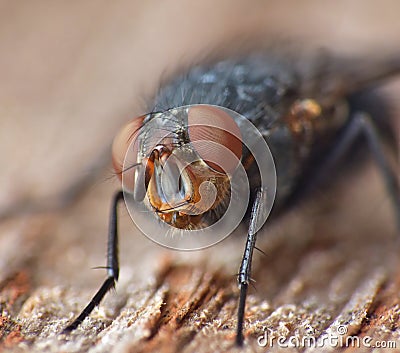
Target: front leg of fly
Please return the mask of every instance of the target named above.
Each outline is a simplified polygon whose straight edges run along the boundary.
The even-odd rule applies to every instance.
[[[255,199],[252,208],[250,218],[249,226],[245,248],[238,276],[238,284],[240,289],[240,293],[238,311],[238,317],[236,339],[236,345],[241,346],[243,345],[244,338],[243,334],[245,311],[245,306],[249,281],[251,280],[251,266],[253,253],[255,248],[258,225],[258,217],[263,206],[262,201],[264,198],[266,190],[261,188],[261,189],[257,191]]]
[[[118,191],[114,196],[112,202],[110,216],[107,252],[107,277],[103,284],[77,318],[62,331],[62,333],[68,333],[76,329],[90,314],[96,306],[98,306],[104,297],[110,289],[114,288],[119,276],[118,246],[118,230],[117,225],[118,221],[117,212],[117,208],[119,203],[124,200],[123,191]]]

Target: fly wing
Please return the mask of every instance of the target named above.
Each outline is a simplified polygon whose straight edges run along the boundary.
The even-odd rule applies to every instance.
[[[349,96],[361,91],[369,90],[378,87],[387,81],[394,78],[400,74],[400,53],[396,54],[380,55],[372,55],[368,57],[340,57],[327,54],[313,54],[314,59],[302,60],[296,64],[300,77],[301,85],[301,95],[306,96],[311,96],[321,102],[328,101],[336,101],[341,98]]]

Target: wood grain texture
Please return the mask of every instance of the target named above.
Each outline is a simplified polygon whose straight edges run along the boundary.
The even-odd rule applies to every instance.
[[[96,192],[90,192],[68,209],[55,214],[30,216],[21,223],[20,219],[8,221],[8,230],[19,229],[21,247],[27,251],[22,254],[17,253],[17,243],[10,245],[9,254],[16,260],[9,268],[10,274],[2,280],[0,294],[2,309],[1,331],[3,348],[24,352],[85,352],[211,352],[238,351],[233,347],[238,294],[235,277],[244,241],[243,235],[240,231],[215,247],[196,253],[176,253],[161,249],[133,230],[128,217],[123,217],[121,244],[121,277],[115,293],[111,293],[78,330],[67,336],[58,334],[86,303],[101,281],[102,274],[89,268],[102,263],[105,245],[104,234],[96,234],[96,217],[92,217],[92,223],[78,215],[93,213],[108,204],[107,190],[101,196]],[[266,351],[256,343],[266,328],[285,337],[308,334],[311,327],[316,338],[320,340],[341,325],[349,329],[348,334],[359,337],[370,336],[375,340],[398,341],[399,327],[399,285],[397,251],[392,245],[394,230],[382,234],[382,223],[390,224],[390,213],[388,209],[378,222],[365,223],[366,213],[360,209],[350,213],[346,205],[362,205],[364,201],[364,184],[334,201],[321,199],[294,211],[266,229],[260,237],[259,247],[268,255],[256,254],[253,274],[256,290],[251,291],[247,305],[245,329],[246,343],[245,351]],[[379,185],[374,170],[370,167],[372,185]],[[77,235],[82,237],[81,229],[85,229],[85,239],[77,240]],[[378,200],[382,189],[376,186],[376,196]],[[343,189],[339,184],[333,192]]]
[[[394,1],[386,6],[368,5],[362,11],[353,4],[318,5],[311,1],[295,8],[282,2],[257,3],[250,7],[246,1],[223,1],[217,6],[211,1],[190,4],[168,1],[157,6],[143,2],[83,1],[78,4],[38,2],[34,4],[3,1],[0,5],[0,160],[0,306],[0,350],[16,352],[273,352],[279,347],[261,347],[258,341],[265,331],[286,337],[311,335],[320,343],[343,325],[350,336],[395,342],[400,350],[400,285],[398,248],[395,241],[396,232],[389,201],[376,168],[372,164],[336,180],[308,202],[263,229],[257,246],[267,254],[256,253],[253,267],[254,289],[250,289],[246,310],[245,331],[246,344],[242,351],[233,347],[238,294],[236,276],[245,241],[243,228],[214,247],[199,252],[183,253],[163,249],[140,234],[121,207],[121,276],[116,288],[82,325],[69,336],[58,334],[85,305],[103,280],[105,271],[90,268],[104,265],[109,205],[118,183],[112,172],[109,153],[111,140],[118,129],[130,116],[143,114],[143,98],[153,92],[165,70],[174,70],[219,47],[229,52],[231,43],[247,37],[255,38],[253,44],[282,35],[314,47],[329,42],[340,52],[352,55],[368,52],[394,52],[400,30],[397,15],[398,4]],[[398,81],[386,89],[394,98],[400,90]],[[364,347],[363,351],[378,352],[387,350]],[[314,351],[307,347],[284,351]],[[337,350],[325,344],[324,350]]]

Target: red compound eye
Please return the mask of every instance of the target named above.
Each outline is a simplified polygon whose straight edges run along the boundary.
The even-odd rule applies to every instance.
[[[124,126],[119,132],[114,139],[112,147],[112,162],[115,170],[119,178],[122,180],[122,174],[124,174],[124,187],[133,190],[134,184],[134,178],[135,168],[128,168],[136,163],[137,163],[138,147],[137,136],[143,123],[145,115],[133,119]]]
[[[215,106],[199,105],[190,108],[188,114],[188,131],[190,140],[200,157],[213,169],[222,173],[229,173],[234,171],[238,164],[242,156],[242,139],[240,130],[233,118],[225,111]],[[228,153],[227,149],[233,153]]]

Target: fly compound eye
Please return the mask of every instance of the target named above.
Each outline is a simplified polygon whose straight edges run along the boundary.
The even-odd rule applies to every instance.
[[[142,127],[145,116],[141,116],[133,119],[124,126],[119,132],[114,139],[112,147],[112,160],[113,166],[120,180],[124,179],[124,187],[130,190],[134,190],[135,174],[135,169],[132,167],[138,162],[137,157],[139,148],[137,138],[141,127]]]
[[[232,173],[236,168],[242,156],[242,138],[239,127],[231,116],[225,111],[217,107],[208,105],[199,105],[189,108],[188,115],[188,132],[190,140],[198,154],[209,167],[221,173]],[[228,154],[226,149],[232,152]]]

